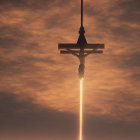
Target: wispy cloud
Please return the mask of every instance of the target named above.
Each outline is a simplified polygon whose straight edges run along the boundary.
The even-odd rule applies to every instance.
[[[78,109],[79,99],[79,82],[77,74],[79,61],[72,56],[61,56],[57,49],[57,44],[63,42],[76,42],[77,40],[80,21],[80,2],[72,0],[72,1],[59,0],[47,1],[42,0],[28,1],[15,1],[1,1],[0,11],[0,26],[1,30],[0,37],[0,62],[1,66],[0,70],[1,78],[0,87],[2,91],[8,92],[20,95],[23,98],[31,98],[30,102],[37,104],[40,106],[57,110],[63,112],[72,112],[76,113]],[[139,82],[140,78],[139,67],[139,44],[140,46],[139,37],[140,32],[139,18],[139,13],[138,0],[130,1],[125,0],[121,1],[101,0],[103,1],[91,1],[87,0],[85,3],[85,14],[84,21],[87,39],[91,43],[105,43],[106,47],[103,55],[99,55],[89,56],[86,61],[86,77],[84,83],[84,97],[85,112],[102,117],[107,116],[116,120],[139,121],[140,111],[140,107]]]

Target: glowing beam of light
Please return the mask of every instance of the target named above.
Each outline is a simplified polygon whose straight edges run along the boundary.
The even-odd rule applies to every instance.
[[[83,79],[80,79],[80,110],[79,115],[80,113],[79,118],[79,140],[82,140],[83,135],[82,137],[82,135],[83,131],[82,133],[83,129]]]

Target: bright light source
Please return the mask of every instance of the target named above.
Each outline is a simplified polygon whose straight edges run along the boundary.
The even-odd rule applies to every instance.
[[[83,131],[82,133],[83,127],[83,79],[80,79],[80,110],[79,123],[79,140],[82,140],[83,135],[82,137],[82,135]]]

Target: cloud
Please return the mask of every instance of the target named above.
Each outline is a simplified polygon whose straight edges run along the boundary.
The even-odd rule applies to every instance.
[[[31,98],[30,102],[46,108],[53,109],[62,112],[68,112],[77,113],[79,102],[79,82],[77,72],[79,62],[73,56],[60,56],[57,47],[57,43],[68,42],[76,42],[78,37],[78,33],[80,22],[80,10],[79,1],[66,1],[62,0],[54,1],[30,1],[14,1],[1,1],[0,26],[1,30],[0,37],[0,62],[1,66],[0,70],[1,78],[1,83],[0,87],[2,91],[14,93],[22,98],[27,97]],[[139,48],[139,15],[138,17],[139,10],[136,5],[132,5],[132,1],[126,1],[124,0],[120,2],[107,0],[94,2],[86,0],[85,3],[85,8],[84,21],[88,43],[105,43],[106,47],[103,55],[88,56],[86,63],[86,75],[84,83],[84,97],[85,113],[97,116],[112,118],[115,120],[134,121],[139,121],[139,101],[136,99],[139,98],[139,52],[138,54]],[[131,15],[133,17],[131,21],[129,21]]]
[[[62,136],[64,137],[69,136],[73,136],[77,134],[73,131],[78,132],[76,131],[77,125],[77,117],[70,113],[61,113],[55,110],[53,110],[48,108],[42,109],[39,105],[30,103],[31,99],[32,98],[27,97],[23,99],[20,95],[18,95],[11,93],[7,93],[1,92],[0,95],[0,113],[1,111],[0,121],[1,125],[0,128],[1,138],[2,136],[8,139],[10,137],[13,138],[19,137],[23,139],[31,137],[36,139],[36,137],[41,138],[40,135],[42,135],[42,138],[48,137],[48,139],[53,139],[57,136],[58,138]],[[52,133],[53,134],[57,135],[54,137],[52,137]],[[9,137],[6,137],[7,133]]]

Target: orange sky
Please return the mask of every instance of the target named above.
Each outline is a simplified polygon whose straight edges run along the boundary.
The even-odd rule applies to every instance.
[[[27,0],[23,0],[19,1],[15,0],[1,0],[0,3],[0,71],[1,78],[0,83],[0,93],[1,99],[8,99],[8,102],[1,104],[2,110],[6,110],[11,96],[14,102],[21,103],[25,103],[25,107],[14,109],[15,113],[20,113],[24,116],[26,116],[25,112],[30,110],[32,105],[36,107],[38,111],[47,109],[55,111],[59,113],[65,113],[77,115],[79,107],[79,90],[78,67],[79,64],[78,59],[71,55],[60,55],[58,49],[58,43],[76,43],[78,38],[78,32],[80,24],[80,0]],[[101,119],[107,125],[106,120],[109,120],[113,122],[119,122],[118,126],[121,126],[121,122],[128,124],[135,125],[134,130],[138,127],[140,127],[140,90],[139,86],[140,74],[140,51],[139,47],[140,43],[139,39],[140,33],[140,13],[139,6],[140,2],[137,0],[123,0],[119,1],[103,0],[98,1],[86,0],[84,2],[84,24],[86,32],[86,36],[88,43],[105,43],[104,55],[90,55],[86,60],[86,70],[84,84],[84,112],[87,116]],[[135,138],[133,135],[127,136],[133,140],[138,140],[140,135],[135,134]],[[123,138],[120,131],[119,139]],[[9,105],[13,108],[15,108],[13,104]],[[90,119],[94,122],[96,119]],[[0,118],[1,122],[4,118]],[[90,140],[92,138],[86,137]],[[50,138],[46,140],[52,140]]]

